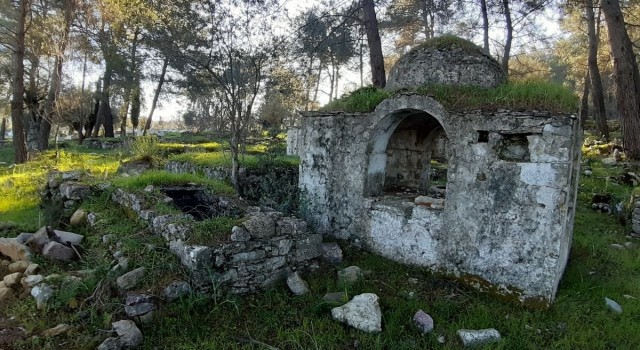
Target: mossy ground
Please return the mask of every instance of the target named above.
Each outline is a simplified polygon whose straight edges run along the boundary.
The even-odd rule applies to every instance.
[[[313,292],[301,297],[292,296],[284,285],[278,285],[263,294],[242,297],[223,294],[212,296],[193,295],[176,303],[165,305],[159,311],[157,321],[141,327],[145,338],[143,349],[258,349],[270,346],[281,349],[461,349],[455,333],[460,328],[497,328],[504,338],[498,343],[490,345],[486,349],[640,349],[640,245],[640,240],[626,238],[631,227],[621,225],[618,216],[592,211],[590,200],[594,193],[609,192],[617,200],[627,203],[637,189],[617,182],[622,167],[604,165],[601,156],[593,154],[584,163],[592,169],[592,175],[581,177],[570,260],[559,288],[556,302],[548,310],[530,309],[515,303],[504,302],[461,285],[457,281],[435,276],[422,269],[406,266],[345,246],[345,261],[338,267],[322,265],[316,273],[305,277]],[[138,291],[159,294],[162,286],[173,280],[188,278],[178,260],[170,253],[162,240],[150,234],[143,225],[114,204],[106,194],[88,199],[82,207],[100,214],[97,228],[73,227],[73,231],[86,235],[82,260],[69,265],[56,265],[40,259],[46,274],[72,270],[95,269],[94,275],[81,283],[67,285],[46,310],[37,310],[31,297],[0,307],[0,315],[10,317],[29,332],[26,339],[12,346],[17,349],[94,349],[104,337],[110,323],[123,317],[122,299],[113,287],[113,276],[108,275],[113,259],[101,237],[112,233],[122,244],[121,249],[130,260],[130,267],[144,266],[149,272]],[[53,160],[45,153],[43,160],[16,168],[1,168],[0,178],[0,221],[13,220],[24,230],[32,230],[38,226],[39,211],[36,192]],[[337,305],[321,301],[325,292],[345,291],[349,296],[365,292],[378,293],[383,314],[383,333],[366,334],[331,320],[329,309]],[[61,157],[56,167],[63,170],[81,167],[101,176],[110,177],[123,156],[117,152],[104,155],[74,151]],[[354,264],[370,271],[362,281],[350,286],[339,285],[336,280],[336,270]],[[410,319],[418,308],[434,316],[435,324],[433,335],[421,336]],[[60,323],[76,326],[75,331],[52,338],[40,337],[41,332]],[[605,308],[604,297],[614,299],[622,305],[624,312],[618,315]],[[140,187],[164,179],[164,175],[153,175],[133,187]],[[613,243],[624,244],[628,240],[635,245],[622,251],[609,246]],[[214,229],[204,224],[203,234]],[[234,224],[228,222],[212,225],[217,227]],[[438,335],[444,337],[443,345],[438,340]]]

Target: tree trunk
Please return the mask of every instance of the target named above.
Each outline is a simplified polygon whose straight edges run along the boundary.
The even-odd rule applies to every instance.
[[[158,100],[165,80],[165,76],[169,61],[169,57],[165,57],[158,85],[155,92],[150,111],[147,118],[143,132],[143,136],[147,136],[146,135],[151,126],[153,114],[157,105]]]
[[[621,121],[624,148],[627,158],[634,160],[640,160],[640,74],[633,49],[632,43],[628,35],[618,0],[601,0],[601,8],[604,14],[608,29],[609,39],[614,66],[616,87],[616,99]]]
[[[133,36],[130,54],[131,60],[129,68],[129,73],[126,79],[126,85],[124,94],[123,98],[124,102],[121,112],[121,116],[120,135],[122,138],[126,137],[126,130],[127,118],[129,111],[129,107],[131,102],[132,94],[132,89],[134,89],[134,83],[137,79],[138,70],[136,61],[136,57],[139,31],[136,29]]]
[[[591,94],[594,107],[594,116],[596,127],[597,136],[602,137],[606,140],[609,140],[609,132],[606,117],[606,112],[603,88],[597,60],[598,44],[598,36],[596,32],[596,26],[592,0],[585,0],[585,9],[587,29],[588,39],[588,66],[591,84]]]
[[[113,120],[110,104],[110,94],[113,71],[111,59],[105,57],[105,71],[102,82],[102,88],[100,96],[100,103],[96,118],[96,122],[94,127],[92,137],[99,137],[100,126],[104,126],[104,137],[114,137]]]
[[[28,153],[38,149],[39,138],[42,121],[42,116],[40,112],[40,105],[38,89],[38,70],[40,63],[39,55],[29,55],[30,66],[29,73],[29,82],[28,87],[25,92],[25,104],[29,113],[28,122],[25,126],[26,130],[26,140]]]
[[[13,130],[13,143],[15,154],[15,164],[25,163],[28,159],[25,135],[23,105],[24,99],[24,64],[23,62],[25,50],[25,25],[27,13],[30,9],[30,0],[20,0],[18,4],[19,5],[16,32],[16,44],[13,50],[13,82],[11,108],[11,114]]]
[[[589,101],[590,85],[591,87],[590,80],[589,72],[588,69],[584,79],[584,86],[582,95],[581,99],[579,116],[581,121],[581,125],[584,127],[586,121],[587,121],[589,113]]]
[[[6,130],[7,119],[4,117],[3,116],[0,126],[0,141],[4,141],[5,140]]]
[[[362,0],[363,18],[369,49],[370,62],[372,78],[372,83],[375,87],[384,88],[386,84],[386,80],[384,64],[384,58],[382,53],[381,42],[375,10],[374,1],[372,0]]]
[[[509,73],[509,65],[510,53],[512,44],[513,36],[513,27],[510,9],[509,6],[509,0],[502,0],[503,8],[505,19],[506,27],[504,52],[502,57],[501,66],[507,77]]]
[[[483,27],[483,48],[484,52],[488,55],[490,55],[489,40],[489,24],[487,4],[486,0],[480,0],[480,3]]]
[[[63,35],[59,44],[58,51],[55,58],[55,65],[52,74],[51,82],[44,108],[44,117],[41,126],[38,141],[38,149],[45,150],[49,147],[49,139],[54,113],[55,106],[60,92],[62,75],[62,71],[64,60],[64,55],[68,42],[70,30],[76,7],[76,0],[66,0],[65,9]]]

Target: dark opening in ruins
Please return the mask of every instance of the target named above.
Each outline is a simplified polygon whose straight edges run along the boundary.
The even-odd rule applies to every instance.
[[[487,143],[489,140],[489,131],[479,130],[477,131],[478,135],[478,143]]]
[[[448,139],[442,126],[437,119],[423,111],[407,109],[397,111],[388,116],[389,120],[381,126],[380,133],[374,143],[369,166],[369,189],[370,195],[386,194],[413,197],[420,195],[425,195],[436,198],[443,198],[446,191],[448,154],[447,156]]]
[[[200,221],[216,217],[233,215],[233,210],[231,202],[228,199],[211,194],[210,192],[203,188],[195,186],[185,185],[187,186],[176,186],[160,188],[160,191],[172,199],[172,204],[184,213],[192,215],[195,220]]]
[[[527,136],[531,134],[501,134],[502,138],[498,146],[498,156],[501,160],[519,162],[530,162],[529,144]]]

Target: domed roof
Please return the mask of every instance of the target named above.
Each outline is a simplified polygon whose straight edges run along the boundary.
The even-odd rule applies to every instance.
[[[475,86],[487,88],[494,87],[503,84],[506,80],[506,75],[497,61],[489,55],[485,54],[481,48],[471,42],[452,35],[448,35],[431,39],[408,52],[399,59],[391,70],[386,86],[387,90],[410,89],[429,84],[438,84],[464,86]]]

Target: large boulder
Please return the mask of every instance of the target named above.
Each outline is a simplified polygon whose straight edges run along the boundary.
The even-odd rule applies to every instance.
[[[30,259],[30,251],[28,247],[22,244],[13,238],[0,238],[0,254],[9,258],[13,261],[28,260]]]
[[[506,75],[497,61],[490,56],[484,53],[482,49],[471,42],[451,35],[431,39],[402,56],[391,69],[386,87],[389,90],[412,89],[429,84],[437,84],[461,86],[474,86],[486,88],[495,87],[502,84],[506,81]]]

